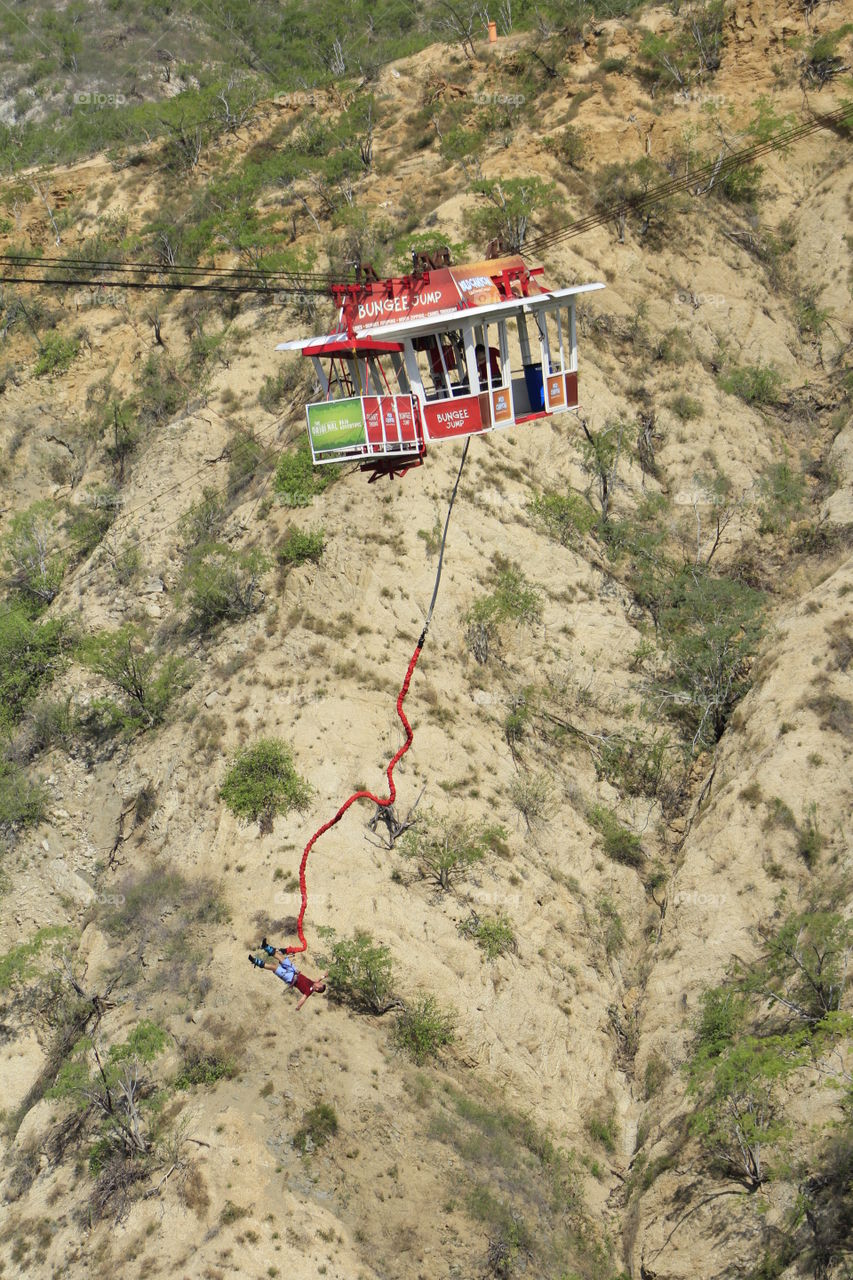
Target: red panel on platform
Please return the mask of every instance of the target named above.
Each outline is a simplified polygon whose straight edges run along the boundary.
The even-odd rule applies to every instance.
[[[484,424],[478,395],[425,404],[423,411],[427,439],[440,440],[462,437],[487,429],[489,423]]]
[[[363,397],[363,409],[368,441],[373,452],[380,450],[384,445],[381,416],[379,402],[377,397]]]
[[[396,400],[397,416],[401,441],[416,443],[417,437],[412,399],[405,396],[397,396]]]
[[[577,372],[565,374],[566,391],[567,395],[567,407],[577,407],[578,403],[578,376]]]

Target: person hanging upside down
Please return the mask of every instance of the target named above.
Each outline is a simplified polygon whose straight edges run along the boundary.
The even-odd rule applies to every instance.
[[[309,997],[314,993],[323,994],[326,990],[325,971],[318,980],[313,980],[296,969],[286,949],[274,947],[264,938],[260,947],[272,960],[259,959],[250,953],[248,957],[251,964],[259,968],[271,971],[289,986],[298,990],[301,996],[296,1007],[297,1012],[301,1009]]]

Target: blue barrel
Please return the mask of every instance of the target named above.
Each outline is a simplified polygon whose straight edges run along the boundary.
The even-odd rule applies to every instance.
[[[544,410],[544,392],[542,368],[541,364],[531,364],[523,367],[526,386],[531,412],[538,412]]]

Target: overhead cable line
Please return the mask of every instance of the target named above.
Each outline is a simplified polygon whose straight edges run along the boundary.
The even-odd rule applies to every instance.
[[[593,214],[534,238],[525,246],[529,253],[539,253],[562,242],[635,211],[648,207],[707,180],[711,180],[752,162],[764,155],[787,146],[821,129],[839,127],[853,121],[853,113],[848,106],[777,133],[771,138],[735,152],[724,158],[709,162],[668,182],[619,202],[599,213]]]

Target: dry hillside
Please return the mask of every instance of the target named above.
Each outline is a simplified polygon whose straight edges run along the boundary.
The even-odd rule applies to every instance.
[[[593,459],[575,416],[473,440],[452,522],[435,619],[406,704],[415,744],[397,769],[397,814],[417,821],[391,848],[369,805],[354,806],[310,855],[307,972],[335,966],[339,984],[297,1013],[295,996],[245,962],[263,935],[292,941],[301,848],[355,787],[383,788],[385,764],[402,740],[394,702],[433,589],[438,532],[459,460],[458,445],[438,447],[405,479],[368,486],[356,470],[317,485],[299,452],[310,378],[272,349],[331,320],[330,304],[310,299],[3,285],[0,372],[3,710],[0,1001],[1,1275],[398,1280],[489,1277],[838,1277],[851,1274],[850,1058],[844,983],[850,874],[853,474],[850,131],[822,131],[762,159],[760,173],[569,239],[542,257],[549,282],[604,281],[579,320],[581,415],[601,449]],[[253,196],[266,244],[278,240],[286,268],[333,270],[354,253],[394,266],[406,237],[435,233],[479,259],[476,182],[535,175],[554,189],[532,215],[530,237],[586,214],[629,184],[655,182],[845,100],[850,72],[809,77],[817,38],[845,65],[853,60],[851,4],[746,1],[726,16],[720,68],[677,90],[641,59],[642,26],[665,39],[684,18],[665,7],[564,32],[431,47],[348,91],[263,100],[180,169],[163,139],[8,178],[2,224],[5,250],[148,259],[166,244],[187,261],[199,226],[180,217],[213,190],[228,229],[199,260],[229,267],[249,258],[227,182],[294,149],[304,167]],[[221,794],[238,753],[272,738],[287,745],[290,806],[247,820]],[[372,156],[353,177],[312,169],[312,136],[340,137],[366,91],[374,102]],[[366,932],[383,997],[372,1002],[351,975]]]

